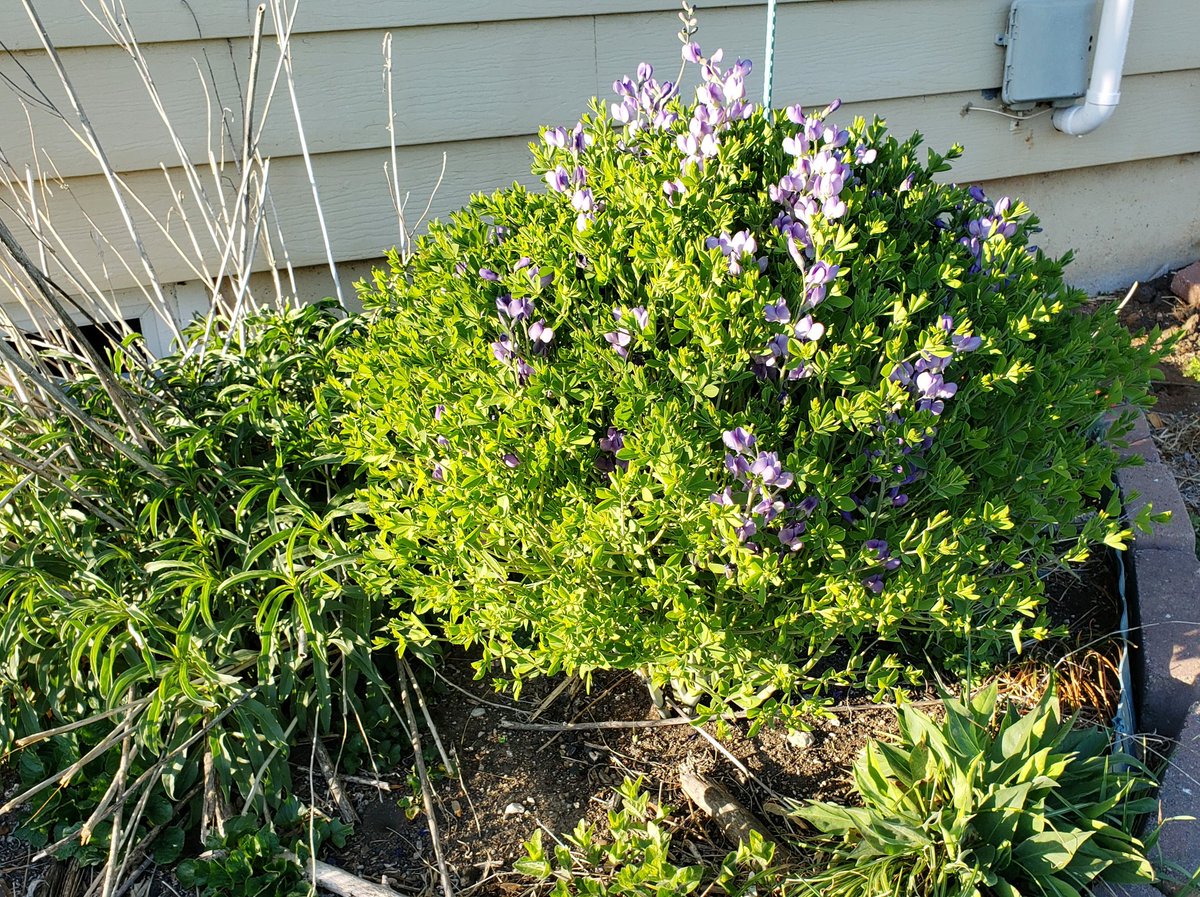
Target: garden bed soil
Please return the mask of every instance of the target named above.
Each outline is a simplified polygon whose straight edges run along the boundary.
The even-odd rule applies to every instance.
[[[676,809],[675,861],[682,866],[703,859],[716,865],[733,848],[714,823],[692,805],[679,789],[679,770],[685,765],[724,785],[778,835],[785,836],[791,823],[778,812],[787,799],[850,800],[850,767],[869,738],[895,734],[895,710],[853,696],[833,710],[832,719],[813,720],[811,737],[769,727],[750,740],[744,720],[703,727],[722,744],[723,752],[689,725],[653,726],[659,715],[638,677],[617,672],[596,677],[590,692],[569,687],[545,704],[562,679],[533,682],[516,702],[474,678],[468,660],[461,656],[446,664],[442,680],[427,687],[444,745],[458,756],[461,777],[436,781],[441,841],[457,890],[477,895],[510,895],[528,889],[529,882],[511,872],[513,862],[523,856],[522,843],[539,828],[555,835],[570,831],[580,819],[601,823],[613,803],[614,789],[624,778],[642,776],[654,802]],[[351,795],[364,820],[344,850],[327,852],[326,860],[375,881],[385,880],[400,891],[434,893],[436,876],[430,831],[423,812],[410,818],[401,804],[413,804],[406,767],[386,777],[398,792],[354,784]],[[1000,674],[1005,688],[1017,701],[1035,702],[1048,679],[1050,667],[1075,647],[1114,632],[1119,620],[1119,598],[1109,557],[1098,557],[1079,572],[1051,577],[1051,621],[1070,630],[1069,640],[1051,640]],[[1059,665],[1064,703],[1089,721],[1108,723],[1116,709],[1119,639],[1102,640],[1093,663],[1083,651]],[[648,721],[651,727],[556,731],[558,722]],[[509,729],[505,724],[526,722],[540,706],[543,730]],[[933,703],[933,690],[912,698]]]

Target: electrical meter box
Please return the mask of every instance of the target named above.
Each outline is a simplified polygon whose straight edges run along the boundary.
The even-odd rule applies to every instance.
[[[1001,97],[1004,103],[1012,109],[1029,109],[1041,101],[1066,106],[1086,93],[1088,82],[1088,66],[1092,45],[1096,7],[1095,0],[1014,0],[1009,12],[1008,31],[996,41],[1006,49]]]

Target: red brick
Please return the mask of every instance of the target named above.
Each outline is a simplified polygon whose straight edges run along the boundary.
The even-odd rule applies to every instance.
[[[1200,260],[1178,271],[1172,279],[1171,290],[1177,297],[1192,305],[1200,306]]]

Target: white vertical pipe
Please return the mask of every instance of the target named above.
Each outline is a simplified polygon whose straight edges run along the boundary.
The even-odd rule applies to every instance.
[[[1104,0],[1094,54],[1091,78],[1084,103],[1055,111],[1052,118],[1054,126],[1066,134],[1081,136],[1092,132],[1106,121],[1116,109],[1120,98],[1120,85],[1134,8],[1134,0]]]

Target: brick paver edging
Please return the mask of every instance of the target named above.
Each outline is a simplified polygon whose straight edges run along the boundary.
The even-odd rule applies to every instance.
[[[1132,432],[1126,438],[1128,445],[1118,449],[1123,456],[1138,455],[1146,463],[1118,471],[1117,483],[1129,519],[1148,502],[1155,511],[1171,511],[1171,519],[1148,534],[1137,534],[1126,556],[1131,619],[1137,723],[1140,732],[1157,734],[1176,743],[1160,786],[1160,818],[1189,817],[1200,820],[1200,562],[1197,558],[1195,531],[1171,470],[1161,461],[1144,414],[1139,412]],[[1164,824],[1153,858],[1161,872],[1174,868],[1174,879],[1182,868],[1193,871],[1200,866],[1200,821],[1182,821]],[[1155,896],[1170,891],[1170,885],[1160,885],[1161,890],[1149,886],[1101,888],[1099,893]]]

